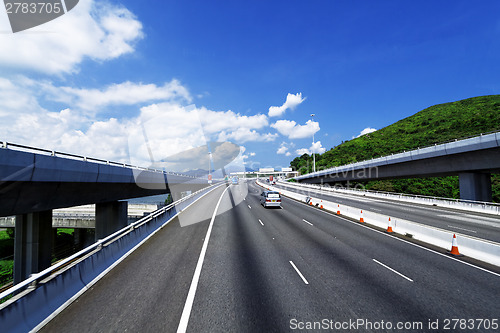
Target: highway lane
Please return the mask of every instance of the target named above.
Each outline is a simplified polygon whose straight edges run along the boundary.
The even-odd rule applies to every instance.
[[[500,276],[489,273],[387,235],[291,200],[284,200],[283,209],[265,209],[258,204],[260,189],[251,184],[245,204],[238,205],[215,223],[199,285],[188,330],[189,332],[210,331],[288,331],[295,320],[302,322],[330,319],[339,322],[362,319],[374,322],[386,321],[407,323],[420,322],[428,325],[428,320],[444,322],[445,318],[497,318],[500,310],[497,300]],[[308,284],[296,272],[290,261],[300,270]],[[425,326],[414,331],[430,331]],[[389,269],[394,269],[405,277]]]
[[[473,212],[455,210],[447,208],[402,202],[380,198],[368,198],[360,196],[327,192],[308,189],[304,191],[297,190],[295,187],[284,186],[277,183],[277,187],[310,195],[319,198],[362,209],[388,215],[397,218],[405,219],[419,223],[428,225],[451,231],[458,234],[462,234],[492,241],[500,243],[500,217],[492,215]]]
[[[341,324],[364,319],[379,326],[382,321],[395,325],[399,322],[423,324],[408,332],[443,331],[444,319],[499,319],[500,306],[497,300],[500,290],[500,276],[473,267],[360,225],[297,202],[284,199],[283,209],[264,209],[259,203],[260,188],[251,183],[230,186],[222,198],[215,218],[187,326],[187,332],[274,332],[283,332],[311,321],[331,320]],[[185,218],[203,221],[181,228],[178,221],[173,221],[120,264],[80,298],[45,327],[44,331],[60,331],[99,332],[108,331],[175,332],[177,328],[213,210],[222,192],[223,188],[188,209]],[[439,330],[428,330],[429,321],[439,320]],[[366,326],[349,327],[341,331],[365,331]]]
[[[209,194],[179,215],[112,270],[66,309],[43,328],[41,332],[116,332],[120,331],[143,332],[176,332],[190,283],[214,207],[225,186]],[[189,225],[182,228],[180,222]]]

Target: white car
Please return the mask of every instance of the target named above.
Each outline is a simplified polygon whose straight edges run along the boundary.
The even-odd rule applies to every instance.
[[[281,207],[281,196],[279,192],[275,191],[263,191],[260,198],[260,202],[265,208],[270,207]]]

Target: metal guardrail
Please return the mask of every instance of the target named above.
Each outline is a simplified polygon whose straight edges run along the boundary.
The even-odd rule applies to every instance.
[[[416,151],[424,150],[429,148],[443,146],[447,144],[462,141],[468,140],[476,138],[480,138],[484,136],[493,134],[500,135],[500,132],[497,130],[492,132],[482,133],[478,136],[478,135],[460,138],[439,143],[435,143],[431,145],[423,147],[417,147],[417,149],[395,153],[388,155],[376,157],[367,160],[359,161],[349,164],[337,166],[307,174],[301,175],[297,177],[293,177],[293,179],[300,179],[309,178],[315,176],[321,176],[326,174],[336,169],[340,169],[344,170],[348,167],[351,167],[348,169],[353,169],[358,166],[363,165],[369,164],[372,162],[378,162],[385,159]]]
[[[325,184],[322,185],[312,184],[280,182],[282,184],[302,188],[313,188],[321,191],[325,191],[347,193],[353,195],[376,197],[381,197],[393,200],[395,200],[433,205],[446,206],[451,208],[464,209],[480,212],[489,213],[500,215],[500,204],[498,203],[449,198],[417,195],[389,192],[365,190],[352,188],[332,187]]]
[[[322,189],[326,189],[331,188],[332,190],[343,191],[350,191],[359,193],[363,194],[367,193],[374,194],[378,194],[382,196],[395,196],[403,198],[414,198],[436,200],[454,202],[468,203],[475,204],[496,206],[500,207],[500,203],[485,202],[481,201],[476,201],[464,199],[460,199],[441,197],[427,196],[423,195],[409,194],[393,192],[379,191],[358,189],[354,188],[350,188],[332,187],[325,184],[321,185],[313,184],[306,184],[309,186],[313,186]],[[301,184],[298,186],[307,185],[305,184]]]
[[[38,283],[40,281],[57,274],[58,272],[63,270],[74,261],[81,260],[103,249],[131,232],[135,229],[139,228],[183,202],[214,186],[218,186],[220,184],[214,184],[214,185],[201,189],[177,201],[159,209],[147,216],[110,235],[105,238],[100,240],[86,248],[61,261],[42,271],[34,274],[29,278],[0,293],[0,301],[6,297],[23,291],[27,288],[34,288]]]
[[[170,175],[182,176],[183,177],[196,179],[196,177],[178,173],[165,171],[156,169],[137,166],[132,165],[128,164],[90,157],[68,153],[60,152],[53,150],[46,149],[34,147],[12,143],[5,141],[0,141],[0,149],[7,149],[18,148],[14,150],[41,153],[52,156],[56,156],[70,159],[79,160],[85,162],[94,162],[102,164],[110,165],[133,169],[139,170],[148,171]]]

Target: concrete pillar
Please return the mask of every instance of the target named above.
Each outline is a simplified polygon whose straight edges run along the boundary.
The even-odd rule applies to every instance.
[[[89,246],[94,243],[95,235],[95,233],[93,229],[80,228],[75,228],[74,231],[74,244],[78,250],[80,250]]]
[[[114,201],[116,202],[111,202],[96,204],[96,213],[95,236],[96,241],[104,238],[126,226],[127,226],[127,212],[128,202],[124,201]]]
[[[52,228],[52,210],[40,212],[25,214],[16,216],[14,255],[14,284],[18,283],[28,278],[31,274],[40,272],[51,266],[52,244],[53,233]]]
[[[468,172],[466,173],[460,173],[459,178],[460,198],[467,200],[480,201],[491,202],[492,200],[491,175],[488,173],[480,173]]]

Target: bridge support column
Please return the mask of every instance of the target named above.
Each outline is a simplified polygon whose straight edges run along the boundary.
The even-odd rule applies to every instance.
[[[482,201],[491,202],[492,200],[491,175],[488,173],[480,173],[468,172],[466,173],[460,173],[459,178],[460,198],[465,200]]]
[[[52,210],[26,214],[16,216],[14,255],[14,285],[28,278],[33,273],[37,273],[51,266],[51,258],[53,241],[52,218]]]
[[[82,249],[86,247],[91,245],[94,241],[95,237],[93,232],[91,233],[88,231],[93,229],[78,228],[74,228],[74,242],[75,246],[79,249]]]
[[[104,238],[127,225],[127,212],[128,202],[124,201],[114,201],[116,202],[111,202],[96,204],[96,213],[95,236],[96,241]]]

